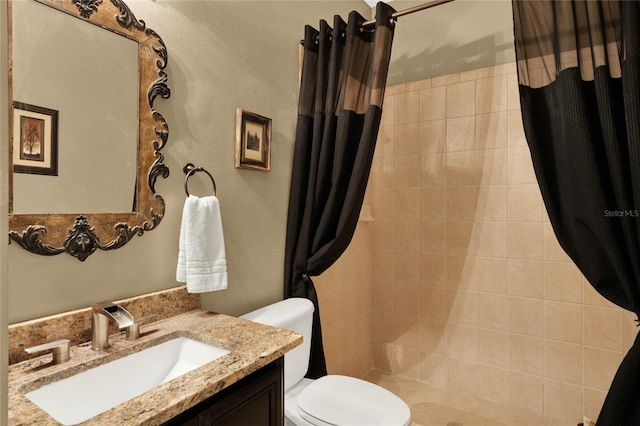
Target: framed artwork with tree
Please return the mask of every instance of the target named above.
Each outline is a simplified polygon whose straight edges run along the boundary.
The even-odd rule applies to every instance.
[[[12,150],[13,172],[22,173],[58,176],[58,111],[19,102],[13,102],[13,137]]]

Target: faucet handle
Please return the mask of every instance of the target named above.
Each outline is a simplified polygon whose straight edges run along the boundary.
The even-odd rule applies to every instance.
[[[29,354],[35,353],[47,350],[52,350],[54,364],[60,364],[69,360],[70,358],[69,346],[70,340],[68,339],[63,339],[23,349]]]
[[[126,339],[134,340],[139,338],[140,334],[139,326],[144,323],[154,320],[157,316],[157,314],[152,314],[145,316],[138,319],[134,320],[133,324],[129,325],[126,329]]]

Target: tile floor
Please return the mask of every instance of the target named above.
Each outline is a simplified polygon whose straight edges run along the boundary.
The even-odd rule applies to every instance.
[[[433,388],[424,383],[374,370],[372,370],[363,379],[379,385],[396,394],[411,407],[412,415],[412,421],[411,426],[553,426],[576,426],[575,423],[562,422],[527,411],[492,402],[454,393],[446,390]]]

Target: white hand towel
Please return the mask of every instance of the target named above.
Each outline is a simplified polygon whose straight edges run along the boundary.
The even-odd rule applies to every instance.
[[[188,293],[199,293],[226,289],[228,284],[224,238],[219,203],[215,196],[199,197],[189,195],[184,204],[180,234],[178,262],[176,273],[177,282],[186,282]]]

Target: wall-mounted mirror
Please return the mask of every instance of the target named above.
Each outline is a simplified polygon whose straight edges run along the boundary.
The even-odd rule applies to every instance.
[[[132,238],[156,227],[164,215],[164,200],[154,190],[158,176],[168,177],[169,172],[161,152],[169,135],[166,121],[152,106],[156,97],[168,98],[170,94],[166,81],[167,52],[160,36],[136,19],[122,0],[15,0],[10,3],[11,74],[10,78],[13,104],[9,143],[11,167],[10,182],[10,240],[29,251],[43,255],[54,255],[66,252],[82,261],[97,250],[109,250],[121,247]]]

